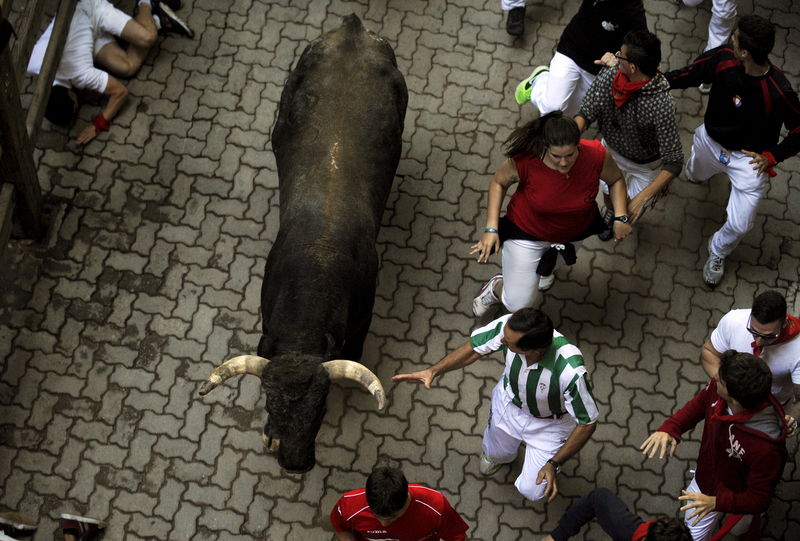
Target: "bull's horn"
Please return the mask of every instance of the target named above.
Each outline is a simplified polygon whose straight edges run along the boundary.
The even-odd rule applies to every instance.
[[[348,379],[357,382],[375,397],[378,403],[378,410],[384,410],[386,398],[384,390],[377,376],[371,371],[361,364],[350,360],[333,360],[322,363],[323,367],[327,370],[329,376],[332,380],[341,379]]]
[[[206,394],[224,382],[231,377],[243,374],[252,374],[260,377],[264,369],[270,360],[262,357],[250,355],[242,355],[230,359],[215,369],[201,387],[199,393],[201,396]]]

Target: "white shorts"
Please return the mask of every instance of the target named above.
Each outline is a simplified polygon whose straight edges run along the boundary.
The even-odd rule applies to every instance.
[[[567,413],[559,419],[540,419],[514,405],[504,387],[502,378],[493,390],[488,424],[484,432],[482,448],[484,453],[499,463],[510,463],[516,458],[519,445],[523,440],[526,444],[525,457],[522,470],[515,482],[516,489],[527,499],[534,501],[544,498],[545,482],[537,485],[536,480],[539,471],[561,448],[576,426],[576,421]]]
[[[536,307],[540,293],[538,287],[540,276],[536,271],[543,255],[552,247],[553,243],[545,241],[535,241],[515,239],[508,239],[503,243],[501,252],[502,264],[503,285],[501,300],[506,309],[513,312],[526,307]],[[577,253],[581,245],[582,241],[573,241],[572,243]],[[556,269],[563,263],[563,257],[559,255],[556,262]]]
[[[620,154],[614,149],[608,145],[604,138],[600,141],[610,154],[621,171],[624,175],[627,188],[628,198],[632,199],[650,184],[658,175],[662,169],[662,161],[659,159],[649,163],[641,164],[631,161]],[[605,182],[601,180],[601,188],[604,194],[609,194],[608,186]]]
[[[691,533],[693,541],[704,541],[710,538],[716,529],[717,524],[725,513],[715,511],[711,511],[700,520],[696,526],[691,525],[695,522],[696,517],[692,518],[691,521],[684,520]],[[745,533],[750,526],[753,519],[753,515],[744,515],[730,531],[731,534],[739,536]],[[702,492],[696,482],[695,476],[685,491],[700,493]],[[686,516],[690,515],[695,509],[686,510]]]

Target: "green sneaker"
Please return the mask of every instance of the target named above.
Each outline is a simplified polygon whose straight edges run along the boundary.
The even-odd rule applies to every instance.
[[[532,85],[535,78],[540,74],[549,70],[549,66],[542,65],[535,68],[529,77],[518,84],[515,91],[515,96],[516,102],[520,105],[530,101],[532,92]]]

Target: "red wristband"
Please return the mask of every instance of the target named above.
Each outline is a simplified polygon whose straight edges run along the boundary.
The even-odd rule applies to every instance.
[[[777,163],[776,159],[771,152],[766,151],[761,154],[768,159],[768,165],[765,170],[769,177],[773,177],[777,176],[777,172],[773,168]]]
[[[96,130],[101,131],[108,131],[110,126],[109,122],[102,114],[98,114],[94,119],[92,123],[96,129]]]

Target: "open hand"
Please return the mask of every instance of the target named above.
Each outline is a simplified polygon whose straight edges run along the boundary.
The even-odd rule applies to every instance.
[[[484,233],[482,236],[480,241],[471,246],[471,250],[468,254],[473,255],[478,252],[477,262],[486,262],[491,254],[501,251],[500,250],[500,241],[498,233]]]
[[[426,389],[430,389],[433,380],[435,376],[434,372],[429,368],[424,370],[405,374],[398,374],[392,377],[392,381],[396,382],[405,381],[412,381],[416,380],[421,382],[425,385]]]
[[[640,447],[640,449],[647,458],[652,458],[657,453],[659,453],[659,459],[664,459],[668,448],[670,457],[674,456],[674,452],[678,442],[674,437],[667,433],[662,431],[656,431],[647,438]]]
[[[97,130],[93,124],[89,124],[84,128],[78,136],[76,140],[77,144],[83,144],[87,143],[96,137],[97,133]]]
[[[545,465],[539,470],[536,481],[537,486],[543,482],[546,482],[546,486],[544,495],[547,499],[547,502],[551,502],[558,494],[558,490],[556,478],[556,471],[553,465],[549,463],[545,463]]]

